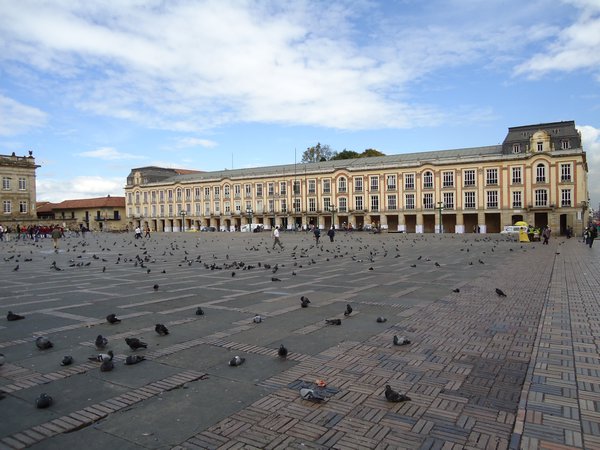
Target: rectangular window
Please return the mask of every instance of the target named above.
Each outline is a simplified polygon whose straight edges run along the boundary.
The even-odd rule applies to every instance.
[[[426,209],[433,209],[434,207],[433,197],[433,193],[425,193],[423,199],[423,208]]]
[[[209,216],[211,212],[210,209],[210,204],[207,202],[205,202],[204,207],[205,213],[203,213],[207,216]]]
[[[298,213],[301,212],[301,203],[300,199],[296,198],[295,200],[294,198],[294,212]]]
[[[428,189],[434,188],[433,187],[433,173],[430,171],[426,171],[423,175],[423,188]]]
[[[522,182],[522,176],[521,167],[512,167],[511,169],[512,179],[511,177],[512,183],[513,184],[521,184]]]
[[[326,194],[330,194],[331,192],[331,180],[329,179],[324,179],[322,182],[323,189],[323,193]]]
[[[338,211],[341,212],[347,212],[347,199],[343,197],[338,199]]]
[[[2,180],[2,189],[5,190],[10,190],[10,184],[11,179],[8,177],[3,177]]]
[[[331,209],[331,199],[330,197],[327,197],[323,198],[323,210],[326,211],[330,211]]]
[[[490,169],[486,169],[486,184],[489,185],[497,185],[498,183],[498,170],[497,168],[494,168]]]
[[[397,210],[397,199],[396,195],[388,195],[387,198],[387,210],[392,211]]]
[[[28,208],[27,207],[27,201],[20,201],[19,204],[19,212],[22,213],[27,213]]]
[[[379,211],[379,196],[375,195],[371,196],[370,197],[371,211]]]
[[[361,211],[364,210],[363,197],[364,196],[355,196],[355,208],[357,211]]]
[[[154,205],[151,205],[151,215],[152,217],[156,217],[156,205],[152,204]]]
[[[234,206],[236,214],[240,214],[241,212],[241,202],[239,200],[235,200],[237,201],[234,201]]]
[[[173,215],[173,206],[172,204],[168,204],[168,211],[169,217],[172,217]]]
[[[570,141],[568,140],[563,139],[562,141],[561,139],[561,149],[569,149],[570,147]]]
[[[268,196],[273,196],[274,194],[274,183],[270,182],[269,184],[268,182]]]
[[[225,201],[227,202],[224,202],[224,212],[227,214],[231,212],[230,202],[229,201]]]
[[[546,169],[545,165],[541,163],[537,165],[536,170],[536,182],[539,183],[545,183],[546,181]]]
[[[26,190],[26,178],[22,177],[19,177],[18,182],[18,189],[22,191]]]
[[[263,193],[263,184],[261,183],[257,184],[256,185],[256,193],[257,197],[262,197]]]
[[[543,141],[542,143],[541,141],[536,143],[537,147],[537,151],[539,152],[543,151]]]
[[[282,199],[280,200],[281,208],[281,212],[283,213],[287,213],[287,203],[286,199]]]
[[[387,190],[396,190],[397,188],[397,179],[396,175],[387,175],[386,178]]]
[[[164,217],[165,213],[164,205],[162,203],[160,206],[160,216],[163,217]]]
[[[201,198],[201,189],[199,187],[195,187],[197,188],[194,188],[194,196],[196,201],[199,201]]]
[[[521,144],[519,143],[514,143],[512,149],[512,153],[520,153],[521,151]]]
[[[268,212],[272,213],[273,211],[274,213],[274,200],[270,199],[268,202]]]
[[[414,189],[415,187],[415,175],[413,174],[404,174],[404,188],[407,189]]]
[[[443,178],[442,183],[443,181],[443,187],[447,188],[450,187],[454,187],[454,172],[450,171],[447,171],[442,173]]]
[[[562,164],[560,165],[561,177],[561,182],[570,182],[572,181],[571,176],[571,164]]]
[[[156,191],[151,191],[151,203],[155,204],[156,202]]]
[[[201,203],[196,203],[195,206],[195,215],[200,216],[201,214]]]
[[[446,209],[454,209],[454,193],[452,192],[444,192],[443,195],[443,207]]]
[[[470,192],[464,192],[464,208],[467,209],[475,209],[476,207],[476,193],[474,192],[468,191]]]
[[[185,191],[185,199],[186,201],[190,201],[191,199],[191,190],[190,188],[186,188]]]
[[[344,177],[340,177],[338,180],[338,192],[343,193],[347,192],[347,185],[346,178]]]
[[[512,194],[512,207],[515,208],[522,208],[522,192],[520,191],[513,191]]]
[[[219,214],[220,212],[220,202],[216,201],[214,203],[214,210],[215,214]]]
[[[204,190],[204,195],[206,199],[210,199],[210,187],[205,187]]]
[[[475,186],[476,184],[476,172],[474,169],[464,170],[464,186]]]
[[[281,181],[283,182],[280,182],[280,189],[279,193],[282,195],[286,195],[287,193],[287,184],[285,181]],[[296,181],[294,183],[294,192],[295,194],[299,194],[300,192],[300,182]],[[296,183],[298,183],[297,186],[296,188]]]
[[[571,190],[569,189],[561,189],[561,206],[564,207],[568,207],[572,206],[571,201]]]
[[[176,196],[177,202],[181,202],[182,198],[182,191],[181,189],[177,189],[176,192]],[[138,201],[138,199],[136,199],[136,204]]]
[[[220,186],[214,186],[213,190],[215,199],[219,199],[220,197],[220,190],[221,192]]]
[[[169,189],[167,192],[167,197],[169,202],[172,202],[173,200],[173,190]],[[136,200],[136,204],[138,202],[137,198]]]
[[[415,194],[405,194],[405,209],[407,210],[411,210],[415,209]]]
[[[377,176],[371,176],[370,179],[370,190],[373,191],[378,191],[379,189],[379,177]]]
[[[294,181],[293,186],[293,194],[296,195],[301,195],[301,182],[299,181]],[[285,187],[284,189],[284,194],[285,192]]]
[[[539,190],[535,190],[535,206],[538,207],[543,207],[547,206],[548,202],[548,197],[547,190],[543,189],[537,189]]]
[[[245,192],[245,197],[247,198],[252,196],[252,193],[251,184],[245,184],[244,188]]]
[[[354,191],[357,192],[363,192],[363,178],[361,177],[355,177],[354,180]]]
[[[310,194],[314,195],[316,192],[316,180],[312,179],[313,180],[308,180],[308,194]]]
[[[308,202],[309,212],[316,212],[316,199],[311,197],[311,198],[308,199]]]
[[[493,190],[495,191],[487,191],[486,195],[487,199],[487,208],[491,209],[495,209],[498,208],[498,191]]]

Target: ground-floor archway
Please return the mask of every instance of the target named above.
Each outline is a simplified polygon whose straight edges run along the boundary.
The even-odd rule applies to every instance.
[[[434,233],[435,231],[435,214],[423,214],[423,232],[426,233]]]
[[[474,233],[478,232],[478,214],[476,213],[470,213],[468,214],[463,214],[463,220],[465,229],[465,233]]]
[[[501,230],[501,213],[485,213],[485,217],[486,233],[499,233]]]
[[[455,233],[456,231],[456,214],[443,214],[442,217],[442,231],[445,233]]]
[[[408,233],[415,233],[416,231],[416,215],[412,214],[408,214],[404,216],[405,222],[405,232]]]

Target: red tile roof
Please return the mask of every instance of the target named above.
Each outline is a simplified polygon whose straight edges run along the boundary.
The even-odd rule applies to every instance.
[[[104,197],[84,199],[66,200],[57,204],[53,204],[52,210],[76,209],[91,208],[125,208],[125,197],[118,197],[108,196]]]

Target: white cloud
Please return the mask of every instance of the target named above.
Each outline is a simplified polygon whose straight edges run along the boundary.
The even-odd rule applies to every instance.
[[[561,72],[570,72],[578,70],[589,70],[600,75],[600,3],[596,0],[572,0],[567,2],[581,9],[578,19],[569,26],[563,28],[556,36],[554,41],[523,63],[516,67],[516,74],[529,76],[531,78],[537,78],[550,72],[556,71]]]
[[[41,177],[36,179],[36,185],[37,201],[43,201],[60,202],[64,200],[90,198],[101,197],[109,195],[114,196],[124,196],[124,189],[125,179],[122,177],[113,177],[109,178],[97,176],[77,176],[77,177],[65,179],[47,178]]]
[[[581,132],[583,149],[586,151],[588,166],[588,183],[591,206],[595,209],[597,209],[600,202],[600,184],[596,181],[600,179],[600,129],[589,125],[578,126],[577,127],[580,132]]]
[[[46,113],[36,108],[22,104],[10,98],[0,94],[0,136],[5,136],[16,135],[44,125],[47,117]]]
[[[206,139],[190,137],[186,137],[184,138],[180,138],[177,142],[177,147],[182,148],[196,147],[213,148],[219,145],[214,141]]]
[[[96,150],[79,153],[79,156],[94,158],[105,160],[113,160],[136,159],[143,159],[143,157],[133,154],[120,152],[115,149],[111,147],[103,147]]]

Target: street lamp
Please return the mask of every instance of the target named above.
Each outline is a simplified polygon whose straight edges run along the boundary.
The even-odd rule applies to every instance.
[[[335,214],[337,210],[337,209],[336,205],[330,205],[330,208],[329,208],[332,214],[332,225],[335,230]]]
[[[249,232],[252,232],[252,218],[253,212],[252,208],[247,208],[246,211],[246,213],[249,217],[248,222],[249,220]]]
[[[444,203],[442,202],[437,202],[438,206],[436,209],[439,211],[439,227],[440,233],[443,233],[442,210],[443,212],[444,207]]]
[[[185,210],[182,210],[180,213],[180,214],[182,217],[182,231],[185,232],[185,217],[186,213]]]

